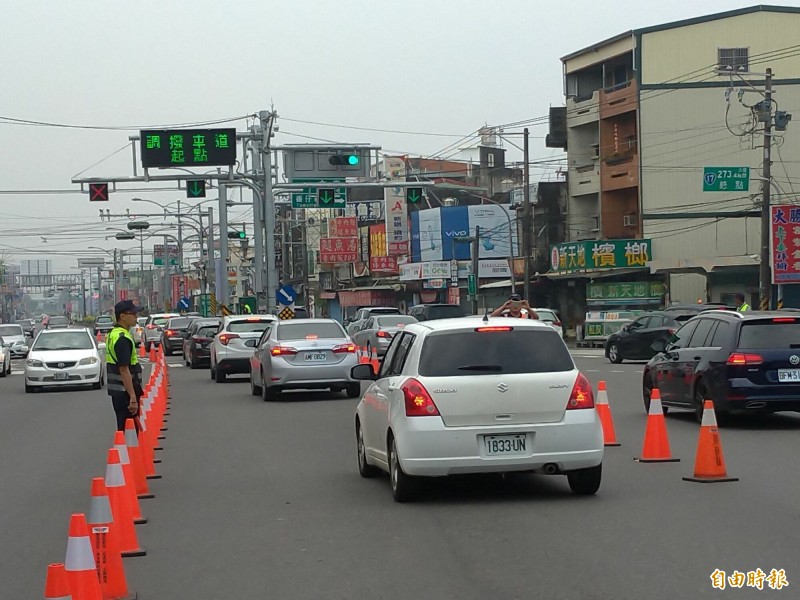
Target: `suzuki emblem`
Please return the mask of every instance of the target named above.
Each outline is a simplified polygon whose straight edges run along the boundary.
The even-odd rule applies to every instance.
[[[796,355],[791,355],[789,359],[789,360],[792,365],[796,365],[800,363],[800,357],[799,357]]]
[[[509,389],[506,383],[501,383],[497,385],[497,389],[502,393],[504,393]]]

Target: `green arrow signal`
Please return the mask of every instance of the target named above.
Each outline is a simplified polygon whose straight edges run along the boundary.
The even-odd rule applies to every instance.
[[[333,189],[324,188],[318,190],[318,196],[320,204],[326,205],[334,202],[335,193]]]
[[[414,204],[418,203],[420,201],[422,192],[421,188],[408,188],[407,199],[408,202]]]
[[[189,182],[188,187],[189,197],[205,197],[205,180],[193,180]]]

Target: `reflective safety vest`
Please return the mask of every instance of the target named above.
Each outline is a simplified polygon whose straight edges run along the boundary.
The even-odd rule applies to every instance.
[[[131,355],[131,362],[129,367],[134,383],[134,387],[137,391],[141,389],[140,376],[142,370],[135,350],[136,346],[133,338],[129,331],[120,326],[116,326],[108,333],[106,341],[107,386],[108,394],[112,394],[126,391],[121,376],[117,359],[115,346],[121,337],[127,338],[130,341],[132,350]]]
[[[750,305],[745,302],[736,310],[739,312],[744,312],[750,310],[752,310],[751,309]]]

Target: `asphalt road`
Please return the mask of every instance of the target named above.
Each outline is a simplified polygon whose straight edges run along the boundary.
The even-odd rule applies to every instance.
[[[432,482],[420,502],[403,506],[392,502],[387,479],[362,480],[356,470],[353,416],[356,401],[327,393],[298,393],[281,402],[265,403],[250,395],[246,378],[214,385],[206,372],[172,367],[172,412],[159,470],[164,478],[150,483],[157,498],[141,503],[149,523],[136,529],[149,555],[125,560],[129,582],[142,599],[224,598],[319,599],[636,599],[712,598],[721,593],[711,587],[711,572],[785,569],[790,585],[779,592],[747,588],[723,592],[736,598],[795,597],[800,583],[800,481],[796,459],[800,414],[736,420],[721,432],[729,473],[742,479],[734,484],[693,484],[680,479],[692,472],[698,428],[691,414],[670,414],[667,423],[676,463],[640,464],[631,460],[640,453],[645,420],[640,391],[641,364],[610,365],[593,350],[575,350],[576,361],[593,382],[607,381],[620,447],[606,449],[603,486],[595,497],[573,498],[563,477],[528,476],[464,478]],[[105,390],[24,395],[20,374],[0,381],[0,524],[6,550],[0,564],[1,598],[41,598],[47,563],[63,560],[69,513],[88,509],[90,477],[103,475],[106,451],[113,434],[113,416]]]

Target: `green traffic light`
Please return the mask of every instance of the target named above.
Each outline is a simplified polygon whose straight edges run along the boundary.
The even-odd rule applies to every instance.
[[[239,239],[246,239],[246,235],[247,235],[245,231],[240,231],[238,235]]]
[[[359,164],[359,156],[357,155],[348,155],[347,160],[349,165],[355,165]]]

